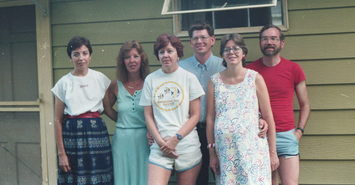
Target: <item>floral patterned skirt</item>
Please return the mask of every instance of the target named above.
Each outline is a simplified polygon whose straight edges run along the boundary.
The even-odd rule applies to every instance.
[[[59,169],[58,174],[58,185],[113,185],[113,176],[112,155],[110,142],[108,132],[105,124],[101,118],[71,118],[65,120],[62,126],[62,131],[64,147],[70,163],[71,171],[65,172]]]
[[[258,124],[257,119],[251,123],[244,122],[243,118],[239,119],[233,119],[229,121],[225,121],[221,122],[217,120],[215,127],[216,150],[220,166],[220,175],[217,179],[219,185],[271,185],[271,173],[269,151],[267,139],[258,137]]]

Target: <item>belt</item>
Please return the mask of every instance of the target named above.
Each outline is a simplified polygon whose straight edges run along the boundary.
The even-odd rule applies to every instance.
[[[65,118],[98,118],[100,117],[100,113],[98,112],[87,112],[82,114],[74,116],[69,115],[65,115]]]

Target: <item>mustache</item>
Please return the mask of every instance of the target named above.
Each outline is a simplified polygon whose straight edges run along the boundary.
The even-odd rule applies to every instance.
[[[268,45],[263,48],[266,49],[270,48],[275,49],[277,47],[270,45]]]

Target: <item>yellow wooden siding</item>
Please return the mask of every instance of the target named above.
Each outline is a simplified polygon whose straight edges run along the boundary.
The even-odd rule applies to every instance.
[[[311,184],[328,185],[326,184],[337,185],[343,184],[354,185],[355,183],[355,161],[301,161],[300,172],[300,184],[311,185]]]
[[[306,159],[307,160],[351,160],[355,161],[355,134],[351,135],[333,135],[315,136],[313,135],[305,137],[301,140],[301,144],[300,151],[302,160]],[[337,126],[342,126],[342,124],[338,122]],[[354,171],[355,173],[355,168]]]
[[[283,53],[283,55],[293,59],[334,59],[351,58],[355,57],[354,47],[355,37],[355,33],[345,33],[343,34],[316,35],[298,36],[292,36],[286,39],[287,44]]]
[[[300,34],[327,33],[351,32],[355,29],[355,24],[352,24],[354,11],[355,11],[355,6],[351,7],[336,9],[326,9],[308,10],[290,11],[289,14],[290,18],[289,23],[290,28],[287,34]],[[315,27],[315,21],[318,24]],[[325,19],[325,15],[328,15]],[[302,24],[298,23],[302,22]]]
[[[309,135],[355,135],[355,109],[349,110],[345,110],[341,109],[339,110],[318,110],[320,111],[313,110],[309,119],[305,132],[306,137],[305,138]],[[295,115],[295,118],[298,118],[298,111]],[[307,144],[303,140],[301,145]]]
[[[154,41],[158,34],[167,32],[171,32],[172,24],[170,19],[154,19],[150,20],[143,20],[127,21],[111,22],[89,23],[76,24],[56,25],[52,27],[53,35],[53,46],[62,46],[66,45],[68,41],[71,37],[75,35],[79,35],[84,36],[90,39],[93,44],[109,44],[122,43],[128,40],[134,39],[140,41]]]
[[[344,7],[355,6],[355,1],[351,0],[311,0],[313,1],[307,0],[288,0],[288,8],[289,10],[302,9],[310,9],[329,8]]]
[[[341,1],[323,0],[317,0],[313,1],[303,0],[290,0],[289,3],[289,19],[290,27],[286,33],[286,47],[283,52],[283,56],[297,61],[303,68],[307,76],[307,80],[312,109],[311,115],[306,128],[305,134],[300,143],[301,161],[300,184],[355,184],[355,143],[355,71],[355,61],[354,44],[355,28],[352,19],[355,15],[355,1],[339,0]],[[294,106],[297,110],[298,105]],[[297,119],[298,113],[295,114]]]
[[[320,84],[334,84],[355,83],[355,59],[340,59],[332,60],[321,60],[307,61],[298,62],[304,70],[307,76],[307,84],[311,85]]]
[[[327,109],[355,109],[355,85],[351,84],[347,85],[336,85],[314,86],[308,86],[308,91],[311,102],[311,105],[312,109],[322,109],[320,110]],[[298,105],[294,107],[297,109]],[[355,135],[355,130],[354,133]]]
[[[163,4],[163,0],[134,0],[130,1],[124,0],[102,0],[76,1],[70,1],[64,2],[60,0],[53,0],[50,2],[56,2],[51,4],[52,20],[52,24],[74,23],[81,22],[96,22],[105,21],[103,22],[111,21],[116,22],[114,21],[125,20],[148,19],[155,18],[160,19],[164,17],[172,17],[170,16],[160,16],[162,6]]]

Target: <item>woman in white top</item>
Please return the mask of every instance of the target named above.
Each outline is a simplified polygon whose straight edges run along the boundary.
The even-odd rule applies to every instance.
[[[183,46],[179,39],[174,35],[162,34],[157,39],[154,45],[154,53],[157,58],[162,64],[161,68],[146,77],[140,101],[140,105],[144,106],[144,111],[147,127],[149,131],[154,138],[155,142],[151,147],[148,170],[148,185],[167,185],[173,169],[177,172],[177,180],[180,185],[194,185],[200,168],[201,159],[200,144],[195,126],[200,118],[200,96],[205,94],[197,78],[191,73],[178,66],[179,57],[183,57]]]
[[[113,172],[111,147],[109,137],[106,126],[100,116],[103,111],[103,99],[105,92],[111,82],[105,75],[100,72],[89,69],[89,65],[91,60],[92,48],[88,39],[77,36],[71,39],[67,46],[67,53],[74,67],[72,71],[62,77],[51,90],[55,96],[55,120],[56,136],[59,166],[58,175],[58,185],[84,185],[88,184],[93,185],[109,185],[113,184]]]

